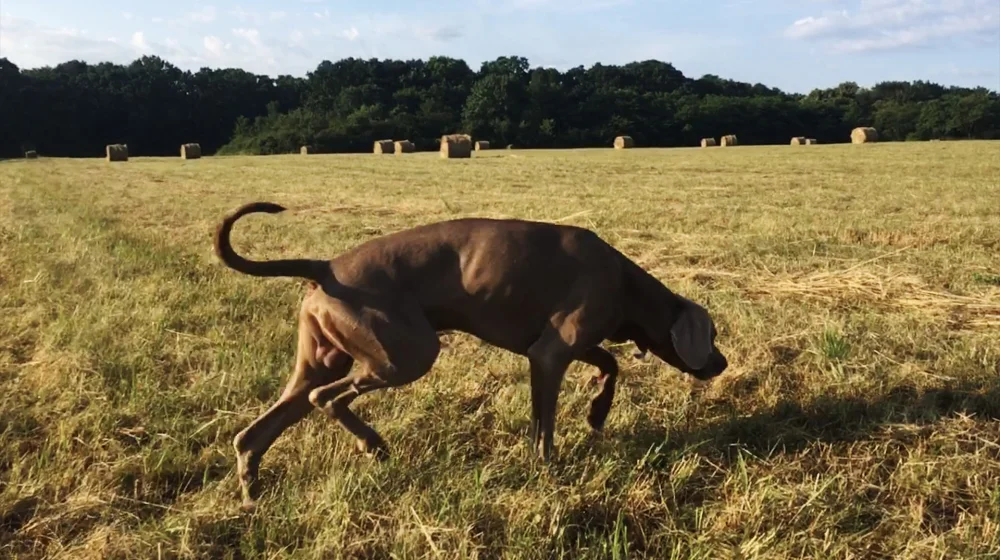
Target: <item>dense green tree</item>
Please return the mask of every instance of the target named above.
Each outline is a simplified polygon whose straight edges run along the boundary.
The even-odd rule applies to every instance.
[[[127,65],[104,63],[93,65],[73,60],[52,67],[24,70],[0,58],[0,157],[20,157],[27,148],[52,156],[98,156],[107,143],[127,142],[133,155],[174,155],[183,142],[200,142],[205,153],[289,153],[308,143],[325,152],[368,152],[374,139],[407,137],[422,149],[434,149],[439,135],[463,131],[496,143],[532,147],[609,146],[615,135],[630,134],[642,146],[694,146],[701,137],[737,134],[744,144],[784,144],[793,136],[807,135],[828,143],[847,141],[853,126],[875,126],[884,140],[948,138],[1000,138],[1000,98],[995,91],[944,86],[928,82],[885,81],[867,89],[852,81],[801,95],[712,75],[689,79],[669,63],[653,60],[567,69],[533,68],[524,57],[508,56],[485,62],[475,72],[462,60],[440,56],[422,60],[347,59],[322,62],[304,78],[263,76],[237,69],[183,71],[161,58],[145,56]]]

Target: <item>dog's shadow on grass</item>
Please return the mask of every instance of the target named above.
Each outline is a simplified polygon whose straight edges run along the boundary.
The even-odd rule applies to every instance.
[[[871,398],[861,397],[824,396],[808,401],[784,400],[771,407],[748,414],[742,412],[732,404],[725,404],[724,419],[690,429],[675,429],[668,431],[650,424],[644,424],[629,432],[621,433],[616,439],[626,448],[625,455],[631,460],[644,462],[654,467],[667,468],[674,461],[690,451],[709,456],[726,465],[736,458],[738,450],[769,456],[778,453],[793,454],[817,443],[851,443],[872,438],[891,424],[905,424],[926,429],[944,420],[967,416],[977,420],[1000,420],[1000,377],[978,383],[956,383],[949,386],[919,390],[910,386],[900,386],[883,395]]]

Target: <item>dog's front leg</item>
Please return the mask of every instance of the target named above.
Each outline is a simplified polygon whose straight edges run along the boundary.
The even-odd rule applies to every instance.
[[[531,432],[532,446],[545,463],[550,461],[554,445],[555,419],[557,408],[558,396],[566,370],[572,359],[570,355],[571,349],[560,337],[557,331],[551,330],[546,333],[529,349],[528,354],[531,376],[532,417]]]
[[[579,360],[600,369],[601,392],[592,400],[590,411],[587,417],[588,422],[594,430],[601,431],[605,423],[612,405],[619,368],[615,357],[609,352],[603,348],[596,346],[589,349]]]

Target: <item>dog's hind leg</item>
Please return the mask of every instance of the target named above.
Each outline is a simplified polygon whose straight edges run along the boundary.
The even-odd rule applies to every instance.
[[[347,375],[353,363],[350,356],[318,342],[309,329],[308,321],[300,322],[299,343],[295,370],[277,401],[234,438],[233,445],[237,454],[237,469],[243,500],[243,510],[253,511],[259,490],[258,471],[262,456],[285,430],[305,417],[313,409],[307,397],[311,389]]]
[[[430,370],[440,351],[440,343],[436,332],[424,316],[416,309],[406,312],[378,313],[374,320],[352,322],[351,337],[343,337],[341,343],[363,367],[348,377],[311,390],[308,398],[310,402],[336,420],[356,438],[359,449],[380,459],[387,458],[387,447],[381,436],[350,409],[349,405],[359,396],[381,388],[402,386],[418,379]],[[345,314],[332,313],[321,320],[322,327],[331,332],[337,331],[337,320],[344,321]],[[351,313],[354,318],[360,315]]]
[[[617,362],[613,355],[605,349],[598,346],[594,346],[587,350],[578,360],[598,368],[601,372],[598,381],[601,385],[601,391],[591,402],[590,412],[587,417],[587,421],[594,430],[601,431],[604,425],[611,408],[615,390],[616,381],[619,371]]]

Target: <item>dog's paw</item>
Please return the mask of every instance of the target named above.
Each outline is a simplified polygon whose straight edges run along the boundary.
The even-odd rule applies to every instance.
[[[382,462],[389,458],[388,448],[384,441],[378,437],[366,439],[357,439],[356,442],[357,449],[368,457],[377,461]]]
[[[240,509],[244,514],[250,515],[255,513],[257,509],[257,503],[253,500],[247,499],[242,502]]]
[[[603,431],[606,421],[610,411],[609,407],[597,403],[593,403],[587,417],[587,421],[593,430],[599,432]]]
[[[606,415],[602,417],[592,412],[587,416],[587,421],[593,430],[597,432],[602,432],[604,428],[606,421]]]

